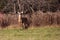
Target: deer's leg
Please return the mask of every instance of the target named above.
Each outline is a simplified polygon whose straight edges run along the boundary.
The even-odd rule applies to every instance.
[[[27,23],[23,23],[22,27],[23,25],[23,29],[28,29],[28,24]]]
[[[25,23],[22,23],[22,28],[25,29]]]

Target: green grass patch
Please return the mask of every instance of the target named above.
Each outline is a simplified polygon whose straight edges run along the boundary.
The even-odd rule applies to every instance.
[[[60,28],[58,27],[42,27],[38,28],[30,28],[26,30],[24,29],[25,30],[21,29],[6,29],[0,30],[0,40],[60,40]]]

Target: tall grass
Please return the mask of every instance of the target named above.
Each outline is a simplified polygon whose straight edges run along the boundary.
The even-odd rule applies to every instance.
[[[59,25],[60,27],[60,12],[48,12],[44,13],[40,11],[36,11],[38,12],[33,12],[31,16],[31,18],[27,17],[28,18],[28,22],[29,20],[31,24],[29,25],[32,26],[40,26],[53,25]],[[3,15],[1,19],[0,17],[1,21],[0,19],[0,26],[4,27],[5,25],[6,27],[12,25],[17,25],[21,26],[22,24],[23,23],[19,23],[18,20],[18,14],[10,14],[6,15],[5,13],[4,17]],[[28,14],[27,16],[29,16]]]

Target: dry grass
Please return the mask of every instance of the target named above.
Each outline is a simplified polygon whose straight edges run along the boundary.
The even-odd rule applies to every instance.
[[[47,12],[47,13],[44,13],[40,11],[34,12],[32,13],[31,17],[32,16],[31,19],[29,17],[28,18],[31,23],[30,26],[46,26],[46,25],[60,25],[60,12],[54,12],[53,14],[52,12]],[[4,16],[1,17],[5,19],[2,19],[0,18],[1,20],[0,21],[2,20],[2,22],[0,23],[0,26],[2,25],[4,29],[4,24],[5,26],[9,26],[9,28],[12,28],[12,27],[10,27],[10,25],[15,25],[15,26],[18,25],[20,26],[23,25],[21,23],[18,23],[18,14],[14,14],[14,15],[10,14],[7,15],[5,14]],[[16,27],[13,27],[13,28],[16,28]],[[28,14],[27,16],[29,16]],[[3,15],[3,14],[2,14]],[[32,22],[31,21],[32,21]]]

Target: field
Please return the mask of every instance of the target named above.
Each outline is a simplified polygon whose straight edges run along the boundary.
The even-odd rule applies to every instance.
[[[31,28],[24,30],[26,29],[4,29],[0,30],[0,40],[60,40],[60,28],[58,27],[42,27],[38,28],[39,27],[35,28]]]

